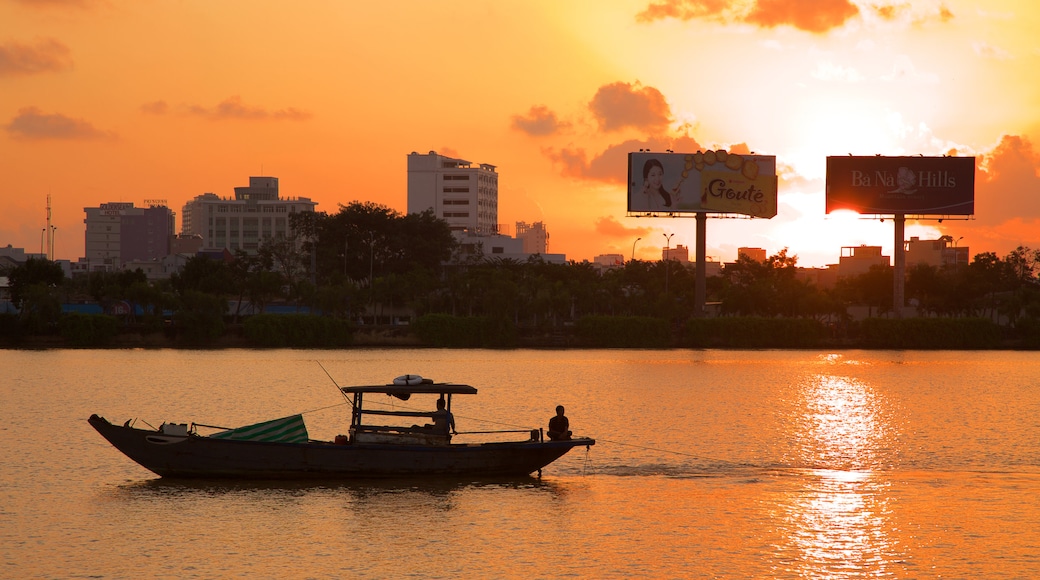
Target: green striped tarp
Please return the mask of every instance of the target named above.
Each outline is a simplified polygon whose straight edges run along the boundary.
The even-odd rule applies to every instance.
[[[255,441],[278,442],[307,442],[309,437],[301,413],[290,416],[219,432],[209,436],[213,438]]]

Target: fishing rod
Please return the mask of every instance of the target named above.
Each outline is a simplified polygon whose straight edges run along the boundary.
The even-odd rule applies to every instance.
[[[321,368],[333,383],[340,395],[343,396],[346,401],[352,403],[350,399],[347,394],[342,391],[342,389],[334,378],[329,372],[322,364],[321,362],[316,360],[316,364]]]

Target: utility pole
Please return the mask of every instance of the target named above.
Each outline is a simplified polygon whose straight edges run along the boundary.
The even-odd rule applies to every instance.
[[[666,240],[666,247],[665,252],[663,257],[665,261],[664,263],[666,276],[665,277],[665,294],[668,294],[670,263],[669,265],[670,257],[670,240],[675,233],[666,234],[662,233]]]

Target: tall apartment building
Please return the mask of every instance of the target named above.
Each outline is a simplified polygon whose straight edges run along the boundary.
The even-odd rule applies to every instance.
[[[136,208],[132,202],[108,202],[96,207],[85,208],[85,258],[91,269],[121,269],[127,262],[161,260],[169,254],[171,237],[175,230],[175,214],[161,201],[149,203],[149,207]]]
[[[419,213],[431,209],[437,217],[447,222],[453,231],[481,235],[492,235],[498,233],[498,176],[495,166],[487,164],[474,165],[468,161],[440,155],[432,151],[425,155],[413,152],[408,157],[408,213]]]
[[[195,197],[184,205],[183,212],[181,234],[187,236],[199,236],[202,240],[202,250],[207,251],[226,249],[230,251],[241,249],[255,254],[262,240],[288,236],[290,232],[289,216],[299,212],[314,212],[317,204],[308,198],[280,198],[278,177],[250,176],[248,186],[234,187],[235,195],[233,199],[220,197],[212,193],[206,193]]]

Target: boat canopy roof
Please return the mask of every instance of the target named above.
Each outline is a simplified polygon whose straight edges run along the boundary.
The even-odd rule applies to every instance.
[[[415,394],[477,394],[477,389],[472,386],[460,384],[438,383],[422,383],[413,385],[401,385],[391,384],[383,385],[361,386],[342,387],[341,391],[346,394],[363,393],[382,393],[395,396]]]

